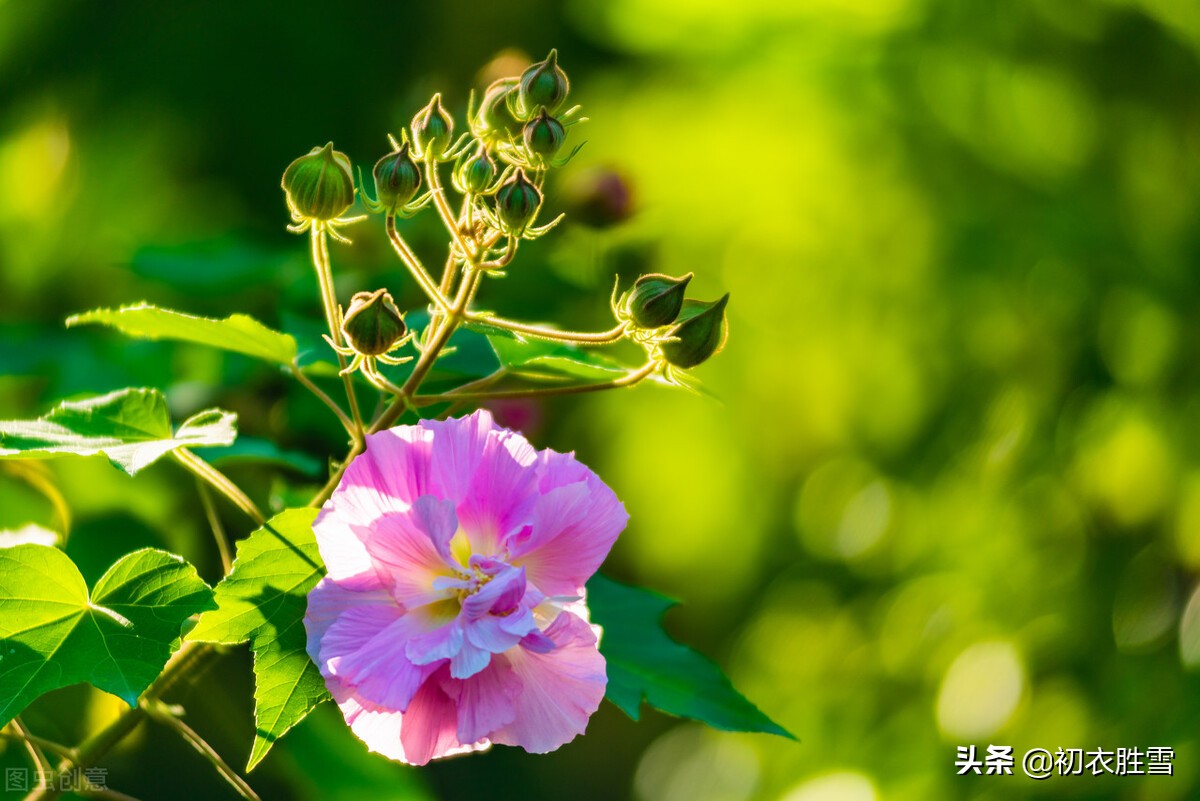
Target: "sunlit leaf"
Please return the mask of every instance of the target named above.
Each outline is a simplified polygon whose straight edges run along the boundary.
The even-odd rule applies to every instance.
[[[115,309],[99,309],[75,315],[66,320],[68,327],[87,324],[100,324],[111,327],[131,337],[155,340],[164,339],[187,342],[213,347],[280,364],[290,364],[297,356],[297,342],[290,336],[270,329],[249,316],[237,314],[220,320],[189,315],[143,303]]]
[[[293,509],[282,512],[238,544],[232,572],[216,588],[217,609],[204,614],[187,639],[194,641],[236,644],[249,641],[254,655],[256,735],[246,769],[253,769],[269,751],[273,744],[328,696],[321,675],[306,653],[306,634],[303,623],[307,594],[324,572],[312,530],[316,509]]]
[[[37,459],[76,455],[104,454],[115,465],[132,475],[176,448],[185,447],[227,446],[236,438],[236,414],[216,409],[206,410],[190,417],[173,432],[164,396],[157,390],[130,388],[80,401],[64,402],[46,415],[35,420],[0,421],[0,458]]]
[[[489,341],[501,364],[511,373],[534,378],[560,379],[565,378],[589,381],[604,381],[620,377],[627,372],[627,368],[595,350],[577,347],[567,344],[535,339],[523,340],[491,334]]]
[[[588,583],[588,601],[593,621],[604,628],[600,648],[607,661],[608,681],[606,697],[635,720],[639,719],[642,702],[669,714],[694,719],[723,730],[769,733],[791,738],[791,734],[774,722],[737,691],[717,665],[697,652],[672,640],[661,627],[661,618],[676,602],[647,590],[626,586],[597,575]]]
[[[41,545],[27,544],[0,550],[0,726],[7,723],[37,697],[49,691],[85,681],[132,704],[160,673],[171,653],[178,647],[182,624],[191,615],[214,606],[212,591],[197,575],[193,567],[177,556],[149,548],[124,556],[103,575],[90,593],[76,566],[61,550]]]

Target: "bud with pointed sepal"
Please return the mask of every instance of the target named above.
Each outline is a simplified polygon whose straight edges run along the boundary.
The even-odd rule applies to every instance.
[[[535,113],[539,107],[544,107],[551,113],[558,112],[569,94],[569,80],[566,74],[557,64],[557,51],[552,49],[545,60],[532,64],[520,77],[514,112],[519,119],[527,119]]]
[[[538,115],[523,126],[523,140],[528,151],[534,155],[536,162],[544,163],[553,157],[560,149],[566,136],[565,130],[562,124],[548,113],[544,106]]]
[[[727,337],[727,326],[725,311],[730,295],[727,293],[718,300],[708,303],[688,299],[681,311],[679,321],[672,333],[673,341],[664,342],[661,346],[663,355],[667,362],[676,367],[689,369],[699,365],[721,350]]]
[[[449,147],[453,134],[454,124],[453,119],[441,105],[440,93],[434,95],[429,103],[414,116],[410,127],[417,154],[423,159],[428,152],[438,157]]]
[[[293,161],[285,170],[281,184],[294,217],[300,220],[330,221],[340,217],[353,205],[355,192],[350,161],[346,155],[333,149],[333,144],[328,142],[327,146],[314,148],[307,154]]]
[[[354,351],[365,356],[380,356],[392,349],[407,333],[406,325],[391,296],[385,288],[372,292],[360,292],[353,295],[342,325],[343,332]]]
[[[535,217],[542,200],[542,195],[536,186],[527,179],[523,169],[518,169],[515,174],[501,185],[496,194],[496,212],[499,218],[510,230],[518,232],[523,231]]]
[[[485,148],[480,146],[473,155],[465,159],[461,157],[455,171],[455,182],[460,191],[478,194],[488,191],[497,175],[497,167]]]
[[[492,145],[513,140],[520,135],[522,124],[514,117],[509,104],[509,97],[517,92],[519,78],[512,77],[499,79],[490,84],[485,91],[477,111],[472,121],[472,132],[480,139]]]
[[[642,275],[635,283],[628,296],[627,307],[631,318],[639,328],[648,329],[658,328],[675,322],[683,307],[686,288],[693,276],[692,272],[679,278],[660,274]]]
[[[376,207],[393,214],[411,200],[420,188],[422,181],[420,168],[411,157],[409,143],[404,142],[399,149],[381,158],[375,165],[373,171],[376,193]]]

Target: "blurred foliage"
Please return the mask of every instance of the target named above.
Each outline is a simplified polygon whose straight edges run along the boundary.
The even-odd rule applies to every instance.
[[[731,290],[729,349],[698,373],[723,404],[654,390],[497,408],[540,445],[575,450],[613,485],[633,516],[607,570],[687,600],[669,624],[731,669],[735,683],[802,741],[711,732],[655,715],[636,725],[606,705],[584,738],[545,758],[505,749],[415,772],[371,758],[329,714],[299,726],[251,778],[265,797],[497,798],[674,801],[1068,798],[1169,800],[1195,797],[1200,780],[1200,594],[1200,361],[1196,360],[1200,197],[1200,7],[1166,0],[816,0],[639,0],[431,4],[105,3],[8,0],[0,19],[0,417],[43,413],[56,398],[135,385],[163,387],[176,417],[216,404],[239,412],[243,433],[318,460],[340,446],[324,410],[272,371],[243,358],[170,343],[134,343],[98,329],[63,329],[69,313],[143,300],[200,315],[245,312],[294,332],[320,315],[303,241],[288,236],[279,176],[289,160],[330,139],[365,166],[433,91],[489,81],[489,62],[558,48],[591,121],[581,132],[589,142],[547,198],[588,220],[524,249],[509,278],[487,287],[499,311],[603,326],[613,274],[694,272],[698,297]],[[167,463],[129,479],[97,459],[50,466],[73,522],[68,549],[89,582],[121,554],[146,544],[179,551],[212,580],[219,571],[191,480]],[[971,743],[1035,747],[1175,747],[1175,776],[1032,780],[954,776],[954,747]],[[198,728],[236,763],[252,741],[250,660],[240,650],[184,700]],[[179,798],[226,797],[205,766],[160,732],[148,730],[110,758],[112,787],[161,798],[162,776],[146,774],[150,738]],[[378,229],[364,224],[333,254],[340,296],[386,285],[403,307],[418,300]],[[26,717],[33,730],[69,739],[115,712],[114,700],[76,688],[44,699]],[[54,500],[24,477],[0,467],[0,528],[62,524]],[[289,470],[230,462],[229,474],[276,509],[310,481]],[[436,254],[436,227],[416,218],[404,230],[421,253]],[[461,120],[466,96],[445,95]],[[12,747],[0,762],[23,765]]]

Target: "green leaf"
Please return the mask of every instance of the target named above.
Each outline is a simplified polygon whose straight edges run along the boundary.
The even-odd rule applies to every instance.
[[[318,510],[305,508],[283,511],[239,543],[232,572],[216,588],[217,609],[204,614],[187,638],[192,641],[236,644],[249,641],[254,655],[256,735],[246,770],[252,770],[267,753],[274,743],[328,697],[322,677],[306,652],[307,638],[303,623],[308,593],[325,572],[311,527]]]
[[[236,314],[221,320],[194,316],[141,303],[116,309],[99,309],[75,315],[66,320],[67,327],[86,324],[102,324],[113,328],[131,337],[154,340],[165,339],[194,343],[217,348],[284,365],[291,364],[297,356],[297,343],[291,336],[270,329],[249,316]]]
[[[731,731],[765,732],[791,738],[791,734],[774,722],[737,691],[716,664],[691,649],[672,640],[661,627],[661,616],[676,603],[653,592],[620,584],[597,574],[588,584],[588,600],[593,622],[604,628],[600,649],[607,661],[608,681],[606,697],[634,720],[639,719],[642,701],[666,713],[698,720],[716,728]]]
[[[72,455],[86,456],[104,454],[116,466],[132,475],[178,447],[230,446],[236,436],[236,414],[216,409],[203,411],[186,420],[173,433],[165,399],[158,390],[130,388],[79,401],[63,403],[38,420],[0,421],[0,459],[41,459]]]
[[[534,339],[525,340],[491,333],[488,338],[502,366],[511,373],[531,378],[554,379],[568,378],[589,381],[604,381],[617,378],[627,373],[628,369],[615,361],[591,349],[580,348],[567,344]]]
[[[182,624],[191,615],[213,607],[213,592],[197,575],[194,568],[178,556],[149,548],[131,553],[112,566],[90,592],[74,563],[61,550],[41,545],[27,544],[0,550],[0,727],[9,721],[37,697],[52,690],[85,681],[132,704],[161,672],[172,652],[178,647]]]

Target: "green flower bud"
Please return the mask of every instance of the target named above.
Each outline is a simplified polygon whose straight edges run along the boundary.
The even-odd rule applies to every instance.
[[[526,148],[544,161],[553,157],[561,147],[566,136],[565,129],[559,121],[548,114],[547,110],[543,107],[539,115],[524,125],[523,130],[523,137]]]
[[[678,317],[683,306],[686,287],[694,275],[690,273],[679,278],[658,274],[643,275],[635,283],[627,300],[630,315],[637,326],[646,329],[658,328],[674,322]]]
[[[508,102],[509,96],[517,90],[519,78],[502,78],[489,85],[485,91],[472,124],[473,131],[478,138],[492,144],[508,141],[518,135],[521,129],[521,124],[513,115]]]
[[[569,90],[569,81],[567,75],[557,64],[557,51],[552,49],[545,60],[536,63],[527,68],[520,78],[517,102],[519,115],[525,120],[540,107],[544,107],[551,113],[556,112],[566,100]]]
[[[672,335],[678,340],[665,343],[661,346],[663,355],[670,364],[683,369],[689,369],[702,363],[722,349],[727,337],[727,323],[725,317],[725,309],[729,299],[729,293],[710,303],[688,300],[680,315],[681,320]]]
[[[453,133],[454,125],[452,117],[441,106],[440,93],[434,95],[430,102],[414,116],[410,127],[416,149],[422,156],[429,151],[439,156],[449,146]]]
[[[383,157],[376,162],[373,171],[377,203],[390,213],[394,213],[396,209],[405,205],[413,198],[421,186],[422,180],[420,167],[411,159],[409,143],[405,142],[398,150]]]
[[[537,187],[526,178],[524,170],[518,169],[514,176],[500,186],[496,194],[496,211],[502,222],[515,231],[522,231],[533,219],[542,201],[542,196]]]
[[[497,166],[484,148],[480,147],[474,155],[459,164],[456,177],[458,187],[465,192],[478,193],[485,191],[491,185],[497,174]]]
[[[346,155],[333,149],[332,142],[321,148],[313,148],[308,154],[293,161],[284,172],[281,185],[285,192],[289,207],[297,218],[325,221],[336,219],[346,212],[354,202],[354,185],[350,161]]]
[[[387,353],[407,332],[405,323],[391,296],[385,288],[372,292],[359,292],[353,296],[342,325],[343,333],[355,351],[367,356],[379,356]]]

